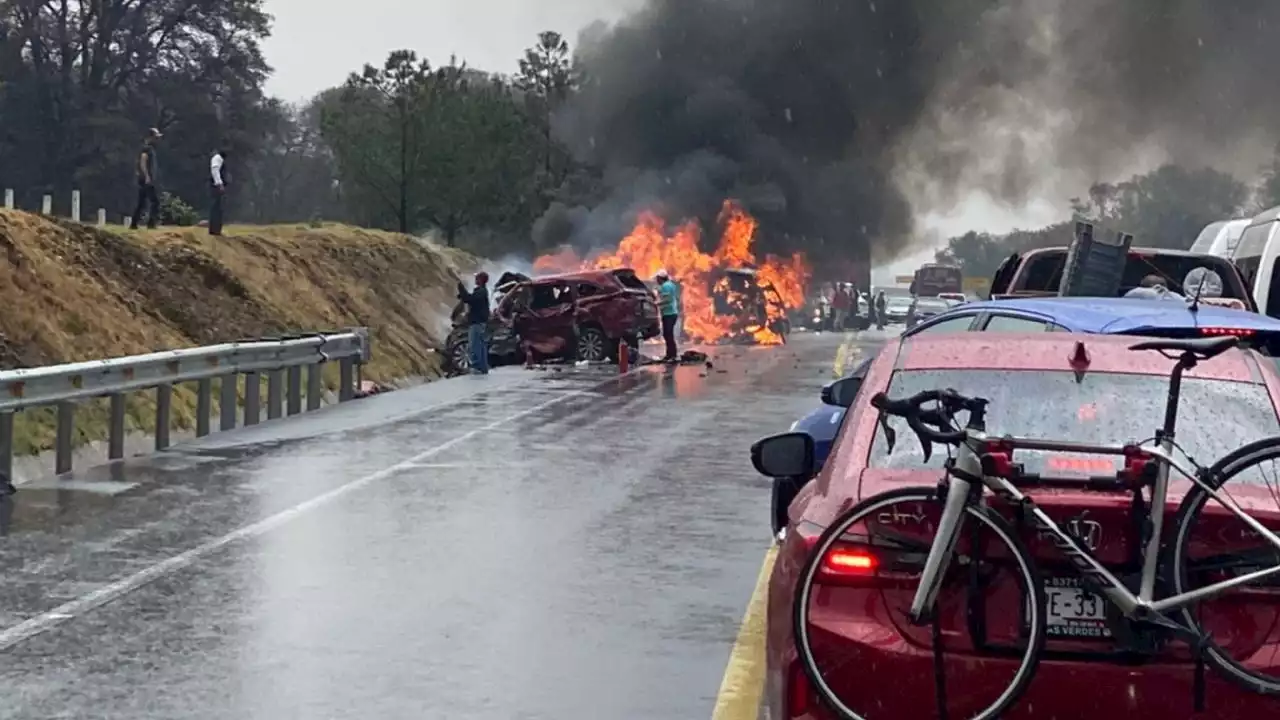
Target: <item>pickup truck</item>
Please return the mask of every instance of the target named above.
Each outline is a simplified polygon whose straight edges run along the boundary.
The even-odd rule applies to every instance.
[[[1129,250],[1118,297],[1140,285],[1145,276],[1160,275],[1169,290],[1189,296],[1194,295],[1197,287],[1187,282],[1189,276],[1193,281],[1202,273],[1191,273],[1201,268],[1213,271],[1221,280],[1221,291],[1206,289],[1201,298],[1208,303],[1257,312],[1256,304],[1237,269],[1229,260],[1209,254],[1162,248],[1133,247]],[[1010,255],[996,270],[991,283],[990,298],[1057,295],[1068,253],[1067,246],[1036,249]]]

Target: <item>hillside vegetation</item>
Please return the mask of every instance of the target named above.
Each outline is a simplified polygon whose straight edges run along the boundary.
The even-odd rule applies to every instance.
[[[130,231],[119,227],[101,228],[22,212],[0,210],[0,369],[112,357],[295,332],[369,326],[373,340],[373,360],[365,370],[365,379],[384,382],[402,378],[439,376],[438,356],[431,350],[440,342],[441,312],[451,306],[457,272],[471,269],[476,261],[464,253],[398,234],[337,225],[230,226],[223,237],[211,237],[201,227]],[[22,412],[17,419],[16,452],[29,453],[52,447],[52,409]],[[76,420],[78,442],[101,439],[104,433],[105,402],[82,406]],[[153,430],[153,393],[138,393],[129,402],[130,425],[139,431]],[[194,423],[194,391],[179,387],[174,398],[174,419],[180,428]]]

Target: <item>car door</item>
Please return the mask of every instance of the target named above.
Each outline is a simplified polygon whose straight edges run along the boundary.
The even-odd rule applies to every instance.
[[[1021,263],[1021,254],[1014,252],[1002,262],[993,275],[988,294],[989,299],[1008,292],[1015,274]]]
[[[517,310],[513,324],[523,343],[541,356],[570,356],[576,349],[576,294],[573,284],[559,279],[533,283],[528,305]]]

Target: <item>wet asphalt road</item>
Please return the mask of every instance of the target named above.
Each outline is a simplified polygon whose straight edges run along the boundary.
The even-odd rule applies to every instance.
[[[282,720],[290,718],[629,719],[691,720],[710,717],[728,655],[768,544],[769,483],[751,470],[746,448],[814,406],[844,336],[798,336],[786,347],[716,349],[716,367],[645,368],[622,378],[604,368],[539,372],[514,369],[391,393],[280,422],[210,437],[160,455],[20,489],[8,537],[0,538],[0,718],[208,718]]]

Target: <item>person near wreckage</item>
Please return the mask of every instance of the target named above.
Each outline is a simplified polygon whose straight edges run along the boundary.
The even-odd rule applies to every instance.
[[[475,288],[469,292],[460,280],[457,285],[457,298],[466,304],[469,325],[468,346],[472,373],[484,375],[489,374],[488,355],[488,324],[490,317],[490,303],[487,285],[489,278],[487,273],[482,271],[475,275]]]
[[[664,362],[673,363],[678,362],[678,351],[675,335],[675,330],[679,321],[679,302],[677,289],[665,270],[659,270],[655,276],[658,287],[659,302],[663,336],[666,348]]]

